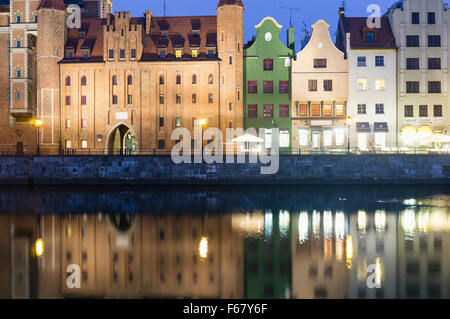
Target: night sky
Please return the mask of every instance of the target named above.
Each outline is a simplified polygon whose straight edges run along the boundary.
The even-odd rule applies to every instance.
[[[289,25],[289,10],[280,8],[281,7],[294,7],[301,10],[293,12],[293,24],[296,29],[296,44],[299,49],[299,40],[304,37],[304,27],[303,22],[305,22],[309,30],[312,24],[319,19],[323,19],[331,25],[332,40],[335,41],[335,34],[338,18],[337,12],[342,3],[342,0],[243,0],[245,6],[244,17],[244,42],[248,42],[255,33],[254,27],[266,16],[272,16],[284,27],[282,33],[283,39],[285,39],[285,30]],[[215,15],[218,0],[166,0],[167,6],[166,16]],[[114,11],[131,11],[133,16],[142,16],[147,8],[157,16],[163,16],[163,6],[164,0],[113,0],[114,6]],[[396,0],[346,0],[346,16],[368,16],[366,9],[369,4],[376,3],[382,8],[382,15]]]

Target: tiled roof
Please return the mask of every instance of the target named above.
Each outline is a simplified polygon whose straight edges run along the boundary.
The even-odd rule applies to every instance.
[[[141,61],[161,61],[158,54],[158,49],[166,49],[167,53],[163,61],[218,60],[216,55],[211,57],[207,55],[209,49],[217,46],[217,16],[201,16],[195,17],[187,16],[185,17],[152,17],[150,31],[148,35],[146,34],[144,17],[130,19],[130,25],[143,25],[142,36],[144,46]],[[83,19],[81,29],[69,29],[66,45],[66,50],[75,50],[74,55],[72,59],[64,59],[61,63],[92,62],[103,62],[103,26],[107,23],[107,19],[92,18],[88,19]],[[185,55],[180,59],[176,59],[175,54],[175,48],[183,48]],[[87,60],[82,58],[82,49],[91,49],[90,57]],[[199,53],[197,58],[192,58],[190,52],[190,48],[199,48]],[[116,19],[112,15],[110,24],[114,25]]]
[[[244,7],[243,2],[242,4],[242,0],[220,0],[218,4],[218,7],[228,5],[237,5],[243,7]]]
[[[64,11],[66,10],[65,5],[63,0],[41,0],[41,1],[37,9],[38,10],[42,8],[51,8]]]
[[[342,17],[341,15],[340,28],[346,33],[350,33],[350,44],[352,49],[375,48],[390,48],[395,49],[396,45],[395,40],[389,21],[387,17],[381,17],[381,28],[369,28],[367,25],[367,17]],[[375,41],[371,42],[365,41],[364,35],[365,31],[373,31],[376,33],[375,37]],[[346,44],[344,35],[340,41],[345,42],[340,45],[345,48]]]

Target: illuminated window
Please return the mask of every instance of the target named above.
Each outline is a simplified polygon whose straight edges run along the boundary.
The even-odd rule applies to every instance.
[[[335,116],[345,116],[345,108],[343,104],[336,104],[335,109]]]
[[[87,140],[82,140],[81,142],[81,146],[83,149],[87,149],[88,148],[88,144]]]
[[[299,129],[299,146],[307,146],[308,144],[308,130],[306,129]]]
[[[66,149],[71,149],[72,147],[72,141],[70,140],[66,140],[65,143]]]
[[[198,56],[198,50],[197,49],[193,49],[191,52],[192,58],[197,58]]]
[[[81,122],[81,126],[82,128],[86,128],[87,126],[87,120],[86,119],[82,119]]]
[[[332,146],[332,131],[330,130],[325,130],[324,133],[324,145],[327,146]]]
[[[336,130],[335,128],[336,144],[338,146],[342,146],[344,145],[345,137],[345,129],[343,128],[337,128]]]
[[[299,116],[308,116],[308,105],[306,104],[300,104]]]
[[[359,91],[363,91],[367,90],[367,79],[358,79],[357,82],[357,88]]]
[[[176,117],[175,125],[176,127],[180,127],[181,125],[181,118],[180,117]]]
[[[279,132],[279,146],[282,147],[289,147],[290,143],[290,137],[289,130],[287,129],[280,129]]]
[[[177,50],[175,51],[176,55],[176,58],[181,58],[182,56],[182,50]]]
[[[383,79],[377,79],[375,82],[375,87],[376,91],[384,91],[385,89],[385,80]]]
[[[332,104],[324,104],[323,109],[323,115],[326,116],[330,116],[334,115],[332,113]]]
[[[71,120],[67,119],[69,120],[66,120],[66,128],[71,128]]]
[[[321,105],[319,104],[312,104],[311,107],[311,115],[314,116],[321,116]]]

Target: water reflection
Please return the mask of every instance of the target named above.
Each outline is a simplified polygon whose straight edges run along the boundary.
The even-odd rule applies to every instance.
[[[314,208],[300,207],[287,203],[283,209],[279,203],[267,204],[265,208],[243,206],[239,211],[216,213],[188,214],[184,213],[134,214],[124,213],[106,214],[102,212],[73,214],[0,214],[0,298],[176,298],[180,297],[217,298],[449,298],[450,284],[450,195],[442,194],[425,197],[393,197],[402,205],[393,207],[387,204],[368,204],[350,208],[337,205],[332,201]],[[68,289],[66,267],[72,264],[79,264],[81,272],[81,289]],[[42,257],[37,257],[35,244],[38,238],[42,238]],[[373,289],[368,282],[368,277],[371,273],[370,283],[380,287]],[[218,192],[217,199],[223,200]]]

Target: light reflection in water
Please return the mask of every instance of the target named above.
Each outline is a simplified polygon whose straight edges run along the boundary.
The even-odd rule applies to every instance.
[[[76,297],[120,297],[281,298],[449,298],[450,274],[450,213],[447,207],[417,206],[395,212],[382,209],[357,209],[349,211],[341,209],[313,209],[309,210],[263,209],[233,214],[191,215],[114,215],[103,219],[103,214],[89,215],[0,215],[1,232],[11,235],[2,238],[0,260],[10,261],[0,264],[0,271],[9,275],[0,278],[0,298],[36,297],[47,298]],[[75,290],[65,287],[65,268],[71,264],[80,265],[82,288]],[[24,257],[38,237],[42,238],[43,255],[37,263]],[[380,289],[371,289],[367,284],[369,265],[374,265],[374,282]]]

